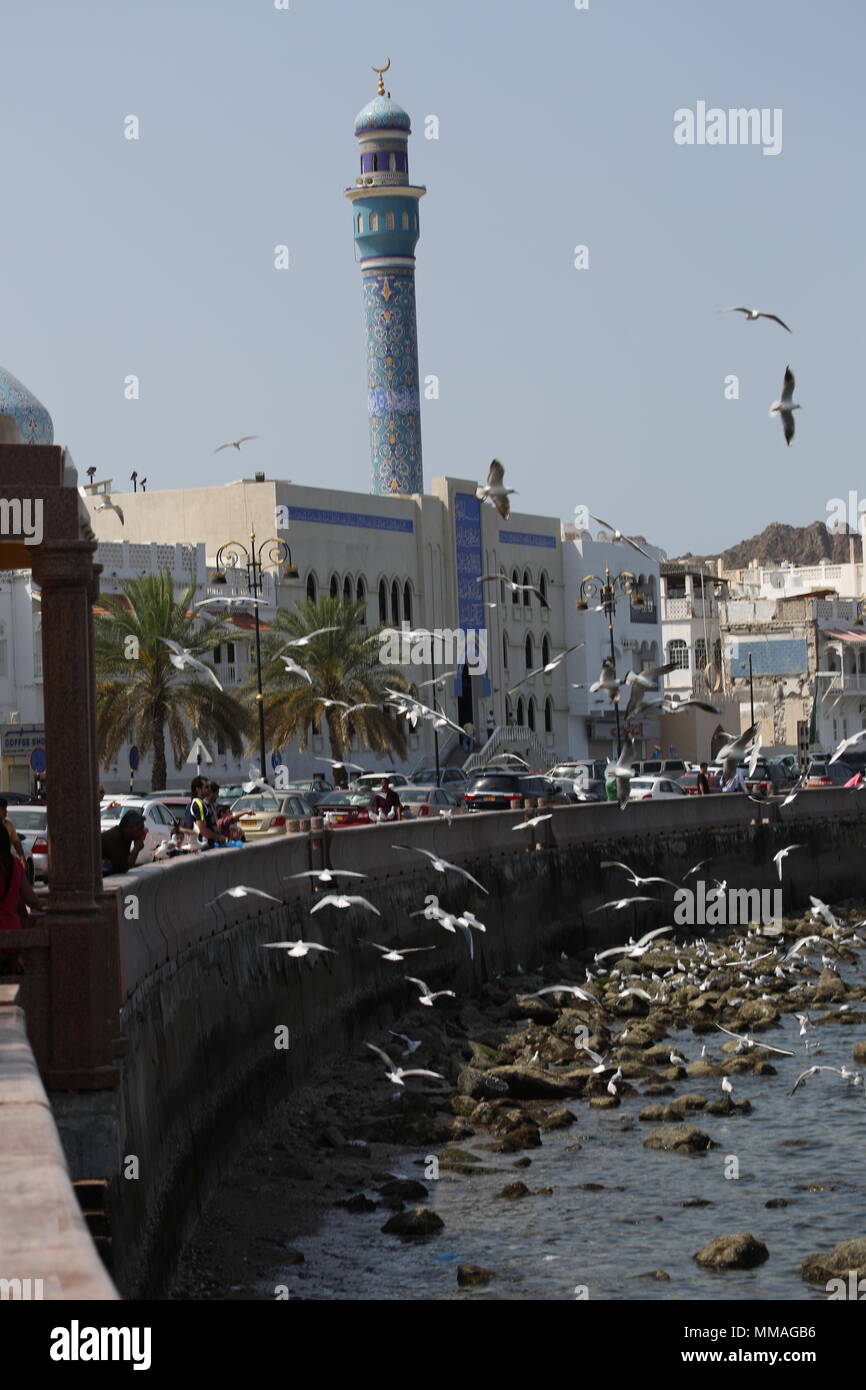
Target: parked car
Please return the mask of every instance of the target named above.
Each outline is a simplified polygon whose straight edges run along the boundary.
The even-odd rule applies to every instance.
[[[562,762],[551,768],[547,774],[552,780],[561,783],[585,782],[599,779],[604,780],[606,765],[604,760],[579,759]]]
[[[752,775],[748,774],[748,760],[743,760],[739,765],[746,777],[746,787],[751,794],[764,795],[770,795],[784,791],[790,786],[791,780],[781,766],[773,763],[764,758],[758,757]]]
[[[19,803],[15,807],[14,814],[10,818],[17,832],[24,856],[28,878],[31,884],[37,879],[42,880],[47,879],[48,863],[47,813],[46,807]]]
[[[593,778],[583,783],[577,781],[570,783],[561,781],[557,783],[568,801],[575,804],[581,804],[591,802],[602,802],[606,800],[606,778],[600,778]]]
[[[639,776],[631,779],[629,794],[629,800],[656,800],[679,799],[688,795],[685,789],[676,781],[669,777],[663,776]]]
[[[438,785],[442,787],[454,787],[463,790],[468,786],[469,778],[462,768],[453,766],[440,768],[440,772]],[[435,767],[426,767],[411,775],[410,781],[412,785],[433,786],[437,784]]]
[[[677,779],[679,786],[690,795],[698,795],[698,781],[699,771],[689,771]],[[707,774],[711,794],[720,790],[720,786],[717,778],[710,775],[709,768]]]
[[[146,833],[144,847],[137,860],[138,865],[149,862],[160,842],[169,838],[176,826],[176,816],[159,800],[125,795],[117,797],[106,797],[100,805],[100,831],[104,832],[116,826],[125,812],[132,810],[138,811],[144,818]]]
[[[841,787],[855,774],[854,769],[845,762],[841,761],[830,763],[828,759],[812,759],[806,771],[805,789],[825,789],[837,786]],[[17,827],[17,818],[14,819]]]
[[[464,795],[464,807],[468,810],[511,810],[511,797],[539,799],[549,799],[558,804],[566,804],[570,798],[560,789],[558,784],[546,776],[537,773],[521,774],[498,770],[483,772],[472,778],[468,789]]]
[[[438,787],[434,784],[426,786],[413,785],[398,790],[404,816],[419,817],[442,814],[453,809],[462,802],[462,794],[457,789]]]
[[[361,774],[354,779],[352,785],[359,790],[367,788],[371,793],[379,788],[383,779],[387,778],[390,784],[395,787],[409,786],[409,778],[405,775],[397,772],[385,770],[381,772]]]
[[[220,786],[218,798],[220,802],[231,803],[245,794],[243,784],[225,784]],[[189,795],[186,800],[189,801]]]
[[[316,814],[323,816],[327,825],[336,828],[372,824],[372,819],[370,809],[371,791],[353,791],[335,790],[320,799],[316,807]]]
[[[25,793],[10,791],[6,791],[1,794],[6,801],[8,806],[19,805],[30,805],[45,804],[40,798],[35,798]]]
[[[675,779],[682,777],[688,770],[685,761],[681,759],[666,758],[643,760],[634,764],[635,772],[639,777],[653,776],[663,776]]]
[[[305,799],[296,793],[274,796],[253,794],[245,795],[231,804],[232,814],[239,817],[237,824],[247,841],[284,832],[288,819],[309,819],[314,813],[313,809]]]

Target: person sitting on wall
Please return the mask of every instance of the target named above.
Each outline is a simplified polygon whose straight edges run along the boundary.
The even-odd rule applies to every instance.
[[[377,821],[402,820],[402,807],[399,796],[391,786],[387,777],[382,780],[379,791],[372,796],[370,806],[371,813]]]
[[[140,813],[132,809],[124,813],[117,825],[102,833],[101,840],[101,850],[103,874],[112,873],[126,873],[135,865],[146,841],[146,829],[144,819]]]

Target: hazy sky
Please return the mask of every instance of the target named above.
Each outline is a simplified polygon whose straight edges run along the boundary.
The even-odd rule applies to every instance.
[[[825,516],[828,499],[866,485],[853,401],[860,405],[864,330],[863,60],[866,14],[862,0],[592,0],[583,12],[570,0],[293,0],[287,12],[267,0],[85,0],[61,3],[4,0],[0,100],[4,150],[0,361],[29,385],[53,413],[57,440],[125,491],[133,467],[155,488],[220,482],[258,470],[304,483],[367,491],[369,475],[360,274],[354,258],[351,205],[341,196],[358,171],[353,117],[376,91],[371,65],[392,58],[388,89],[413,117],[409,175],[424,185],[417,275],[421,374],[440,377],[440,399],[423,403],[425,487],[439,474],[481,478],[493,454],[505,461],[518,509],[569,517],[579,502],[674,553],[723,548],[777,520],[800,524]],[[708,106],[782,109],[782,153],[766,156],[759,146],[676,145],[674,110]],[[768,412],[789,361],[797,377],[797,436],[790,449]],[[779,313],[795,332],[715,312],[741,302]],[[218,442],[256,432],[242,463],[234,451],[212,456]],[[289,244],[290,270],[273,269],[275,244]],[[124,400],[124,377],[140,376],[140,400]],[[139,117],[140,140],[124,139],[124,117]],[[725,400],[725,375],[739,376],[739,400]],[[424,117],[439,117],[440,139],[424,139]],[[573,268],[577,244],[589,246],[589,269]]]

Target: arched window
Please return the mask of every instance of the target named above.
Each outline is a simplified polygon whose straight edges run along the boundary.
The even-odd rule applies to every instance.
[[[402,217],[402,230],[409,230],[409,216],[408,212],[403,212]]]
[[[412,611],[412,594],[410,582],[406,580],[403,590],[403,616],[405,620],[411,624],[413,616]]]
[[[535,701],[533,697],[529,697],[527,709],[527,722],[529,727],[533,732],[535,729],[536,722],[535,713]]]
[[[419,223],[418,220],[418,216],[417,211],[414,216],[414,230],[418,230]]]
[[[393,231],[395,228],[395,220],[393,211],[388,211],[385,215],[385,231]]]
[[[360,235],[363,230],[363,215],[359,213],[357,217],[357,230]]]
[[[351,603],[352,599],[353,586],[350,576],[347,575],[344,579],[343,586],[343,599],[344,603]]]
[[[520,599],[519,591],[512,589],[512,604],[516,606],[519,605]],[[511,578],[513,584],[520,584],[520,577],[518,571],[514,568]]]
[[[373,153],[372,158],[372,168],[374,172],[378,172],[378,155]]]
[[[687,644],[683,639],[672,639],[668,644],[668,662],[672,664],[675,669],[688,669],[689,665],[689,656]]]
[[[514,713],[511,698],[508,694],[506,694],[505,701],[506,726],[510,726],[514,724]]]
[[[524,722],[524,706],[523,697],[518,697],[517,708],[516,714],[517,724],[522,726]]]
[[[381,579],[378,588],[378,599],[379,621],[383,623],[387,621],[387,590],[385,580]]]
[[[547,697],[544,706],[544,729],[545,733],[553,733],[553,703],[551,698]]]
[[[391,621],[396,624],[400,621],[399,587],[395,579],[391,586]]]
[[[529,589],[525,587],[523,593],[523,606],[530,606],[531,597]],[[527,586],[531,584],[531,577],[529,571],[525,569],[522,582],[524,586]]]
[[[541,595],[542,602],[544,606],[548,606],[548,590],[547,577],[545,572],[541,571],[539,579],[539,591]]]
[[[545,633],[542,639],[541,654],[541,664],[545,667],[550,661],[550,650],[551,652],[549,635]]]
[[[379,224],[378,214],[374,212],[369,214],[369,229],[371,233],[378,232]]]
[[[389,171],[395,171],[397,166],[396,157],[395,153],[391,152],[389,156]]]
[[[331,577],[330,581],[329,592],[331,599],[338,599],[340,589],[338,576],[335,572]]]
[[[696,672],[702,673],[707,664],[707,646],[704,638],[700,637],[695,640],[694,656]]]
[[[502,642],[502,660],[503,668],[506,672],[509,667],[509,645],[507,633],[503,633]]]
[[[357,601],[366,604],[366,599],[367,595],[365,582],[362,576],[358,578],[356,589],[356,595]],[[365,621],[365,615],[362,615],[361,621]]]
[[[306,589],[307,599],[315,604],[317,597],[317,586],[314,574],[310,572],[307,578]]]
[[[533,641],[531,633],[528,633],[525,640],[525,668],[527,672],[531,670],[533,666]]]

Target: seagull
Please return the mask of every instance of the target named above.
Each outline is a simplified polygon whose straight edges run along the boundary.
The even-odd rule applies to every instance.
[[[382,959],[392,962],[402,962],[406,954],[422,951],[428,951],[437,948],[434,946],[429,946],[413,948],[390,948],[371,941],[366,943],[367,944],[374,947],[383,953]]]
[[[663,883],[676,888],[678,886],[672,881],[662,877],[655,876],[643,877],[637,874],[628,866],[618,861],[602,861],[599,867],[603,869],[605,868],[616,867],[623,869],[631,878],[634,886],[638,887],[654,882]]]
[[[760,733],[756,737],[747,761],[747,776],[753,779],[762,744]]]
[[[159,640],[169,647],[171,651],[169,659],[172,665],[178,670],[182,670],[188,667],[202,671],[209,677],[220,691],[224,689],[213,670],[202,662],[195,658],[190,651],[171,639],[159,637]]]
[[[579,649],[584,646],[585,642],[580,642],[564,650],[545,665],[530,671],[512,687],[507,690],[507,694],[511,694],[522,685],[539,674],[548,674],[558,667],[561,662],[568,654]]]
[[[795,944],[787,953],[784,959],[787,960],[800,953],[805,946],[814,942],[820,944],[822,947],[828,944],[823,937],[815,935],[811,935],[800,939]]]
[[[414,983],[421,988],[423,992],[419,999],[419,1003],[426,1006],[432,1007],[436,999],[440,997],[456,997],[454,990],[446,990],[435,992],[431,992],[428,985],[423,981],[414,977],[405,977],[409,982]]]
[[[686,1059],[679,1054],[675,1050],[671,1050],[669,1057],[671,1065],[678,1066],[682,1066],[686,1065]]]
[[[610,697],[612,702],[618,702],[620,683],[616,675],[615,665],[613,659],[609,657],[604,657],[602,663],[602,668],[599,677],[590,687],[590,693],[594,693],[599,690],[604,690]]]
[[[249,435],[247,436],[242,436],[235,440],[224,443],[217,447],[213,452],[217,453],[228,447],[235,447],[239,452],[241,444],[249,440],[260,438],[256,435]]]
[[[433,685],[437,688],[443,687],[447,680],[458,675],[457,669],[440,674],[436,677],[418,684],[417,688],[422,689],[429,685]]]
[[[335,699],[322,697],[318,697],[316,702],[321,704],[326,709],[333,707],[342,707],[347,710],[348,706],[347,702]]]
[[[333,953],[333,949],[318,943],[312,943],[299,940],[292,942],[263,943],[263,949],[277,949],[285,950],[292,958],[303,958],[311,951],[323,951]]]
[[[752,725],[744,732],[739,735],[724,733],[725,737],[728,741],[718,750],[717,761],[722,763],[725,781],[729,782],[735,774],[739,764],[758,732],[760,726],[756,723]]]
[[[576,985],[566,984],[561,984],[545,987],[534,993],[526,996],[530,998],[540,998],[548,994],[564,993],[568,994],[572,994],[576,997],[586,1002],[597,1004],[598,1002],[593,996]]]
[[[363,772],[364,768],[359,765],[349,762],[331,759],[319,756],[315,756],[314,760],[326,762],[334,769],[341,768]]]
[[[691,708],[696,708],[711,714],[718,715],[721,711],[715,706],[708,702],[693,698],[682,700],[663,700],[660,706],[661,712],[665,714],[676,714],[681,713]],[[645,700],[645,704],[651,703]]]
[[[732,1094],[733,1088],[732,1084],[727,1076],[724,1076],[721,1082],[721,1089],[725,1094],[729,1096]]]
[[[829,760],[830,764],[834,763],[843,755],[844,751],[856,744],[866,736],[866,729],[864,729],[854,735],[843,740],[838,746]]]
[[[421,1040],[413,1040],[406,1035],[389,1030],[390,1035],[402,1041],[407,1045],[402,1055],[409,1056],[413,1054],[422,1044]]]
[[[810,895],[810,904],[811,902],[810,915],[826,922],[835,929],[839,930],[839,924],[831,909],[820,899]]]
[[[717,1028],[729,1036],[738,1040],[742,1046],[738,1051],[743,1049],[750,1050],[757,1047],[777,1053],[781,1055],[791,1056],[796,1055],[792,1052],[787,1050],[776,1048],[758,1041],[749,1035],[740,1035],[725,1028],[718,1024],[714,1024]]]
[[[434,869],[443,873],[449,870],[457,873],[466,878],[486,894],[490,892],[466,870],[443,859],[431,851],[403,844],[395,844],[391,848],[417,852],[430,859]]]
[[[526,829],[534,827],[539,824],[552,818],[552,813],[537,815],[530,819],[518,823],[511,827],[514,830]]]
[[[112,501],[110,497],[106,497],[94,506],[94,511],[103,511],[110,510],[116,513],[119,518],[121,525],[125,524],[123,511],[119,506]]]
[[[366,1043],[365,1045],[384,1061],[388,1069],[387,1074],[389,1080],[396,1085],[403,1086],[405,1076],[424,1076],[437,1079],[445,1079],[442,1075],[429,1070],[421,1069],[413,1069],[405,1070],[395,1066],[394,1062],[383,1050],[372,1044]]]
[[[689,869],[684,876],[684,880],[700,871],[701,869],[705,867],[711,862],[711,858],[707,858]]]
[[[630,987],[619,992],[618,998],[622,999],[632,995],[640,998],[650,1003],[654,1002],[653,998],[649,993],[642,989],[635,987]]]
[[[283,662],[286,675],[298,675],[307,680],[311,687],[313,683],[312,678],[309,672],[293,660],[291,657],[281,656],[279,659]]]
[[[368,876],[356,871],[326,869],[319,870],[309,870],[289,875],[286,881],[299,878],[313,878],[322,883],[332,883],[335,878],[342,877],[361,879]]]
[[[508,519],[510,512],[510,504],[508,500],[508,495],[517,493],[515,489],[503,487],[504,467],[498,460],[494,459],[491,463],[489,468],[486,485],[477,485],[475,495],[480,501],[490,501],[504,520]]]
[[[675,669],[673,662],[659,666],[651,665],[639,672],[631,671],[626,675],[625,681],[631,688],[628,707],[626,711],[627,715],[632,713],[644,702],[645,692],[657,688],[659,677]]]
[[[718,312],[740,312],[746,315],[746,321],[755,321],[760,318],[765,318],[776,322],[790,333],[792,330],[777,315],[756,309],[743,306],[731,306]]]
[[[379,707],[371,702],[359,702],[359,703],[348,706],[340,717],[342,721],[346,721],[353,712],[363,709],[369,708],[373,709]],[[344,767],[348,764],[342,764]]]
[[[260,606],[264,601],[248,596],[239,595],[230,597],[222,596],[213,596],[200,601],[193,605],[196,608],[208,607],[227,608],[246,606]]]
[[[799,404],[793,404],[793,394],[795,387],[795,378],[788,365],[785,374],[781,398],[773,402],[770,408],[770,416],[778,414],[782,421],[786,443],[790,445],[794,437],[795,431],[795,424],[793,414],[794,410],[801,408]]]
[[[469,927],[482,932],[486,933],[486,926],[478,920],[471,911],[465,910],[460,916],[455,919],[458,925]]]
[[[606,1089],[609,1094],[615,1097],[618,1095],[617,1085],[616,1084],[622,1077],[622,1068],[619,1066],[607,1083]]]
[[[339,626],[333,625],[318,629],[299,638],[288,641],[281,650],[282,651],[289,647],[301,647],[309,645],[316,637],[322,634],[339,630]]]
[[[653,562],[653,557],[633,538],[625,535],[610,523],[599,517],[590,513],[591,519],[612,533],[614,541],[625,541]]]
[[[315,913],[327,905],[332,905],[340,909],[346,909],[354,905],[363,906],[377,915],[381,916],[381,912],[366,899],[361,896],[337,894],[326,894],[310,909],[310,913]]]
[[[261,890],[243,885],[237,885],[221,892],[217,897],[206,904],[207,907],[213,905],[226,897],[241,899],[252,896],[283,906],[282,900]]]
[[[616,911],[620,911],[633,903],[644,902],[657,902],[657,899],[646,896],[633,896],[635,897],[624,898],[607,902],[592,910],[593,913],[609,909]]]
[[[779,880],[782,881],[782,862],[790,852],[797,849],[806,847],[801,844],[792,844],[785,847],[773,856],[773,862],[776,864]]]
[[[549,607],[547,600],[537,587],[531,584],[525,585],[511,579],[503,570],[494,575],[484,575],[477,577],[476,582],[481,583],[489,582],[504,583],[513,593],[524,592],[531,592],[536,594],[544,607]]]
[[[814,1065],[805,1071],[797,1078],[790,1094],[793,1095],[800,1086],[803,1085],[808,1078],[820,1071],[828,1071],[836,1073],[845,1079],[851,1075],[851,1073],[846,1073],[845,1069],[827,1065]]]

